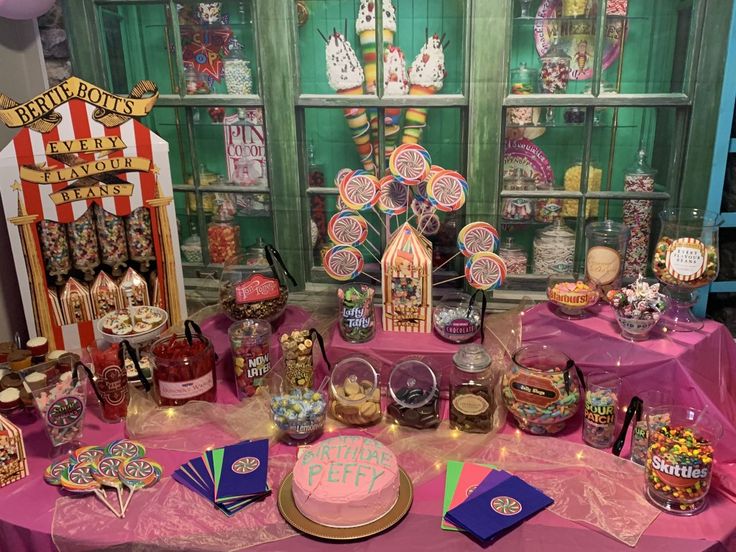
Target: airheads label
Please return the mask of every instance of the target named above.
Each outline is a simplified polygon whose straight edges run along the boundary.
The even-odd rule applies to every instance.
[[[467,319],[455,319],[445,326],[444,325],[443,331],[448,334],[455,335],[470,335],[474,334],[477,330],[477,326],[472,323]]]
[[[559,399],[559,391],[555,388],[550,380],[540,377],[523,374],[511,378],[510,383],[511,391],[516,400],[538,406],[545,407],[555,402]]]
[[[61,428],[67,427],[72,425],[79,421],[82,417],[84,412],[84,405],[79,398],[72,396],[67,396],[54,401],[49,407],[46,414],[46,418],[49,424],[54,427]]]
[[[655,473],[664,483],[673,487],[684,488],[690,487],[696,482],[707,478],[709,474],[709,467],[702,463],[688,465],[676,464],[670,464],[663,458],[656,454],[651,454],[651,468]]]
[[[265,301],[278,298],[280,294],[280,285],[277,279],[265,276],[261,274],[254,274],[251,277],[235,286],[235,295],[237,304],[244,304]]]
[[[585,410],[584,415],[586,420],[594,424],[605,425],[613,425],[615,422],[615,405],[610,405],[602,406],[598,405],[594,405],[587,400],[585,403]]]

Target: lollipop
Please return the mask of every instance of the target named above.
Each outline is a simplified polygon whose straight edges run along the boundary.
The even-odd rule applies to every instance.
[[[335,244],[342,245],[357,245],[363,243],[367,237],[367,225],[365,220],[361,215],[346,210],[339,212],[332,216],[328,224],[328,234],[330,238]]]
[[[422,234],[427,236],[431,236],[435,235],[439,232],[440,226],[440,222],[439,218],[436,214],[432,213],[426,213],[419,216],[418,221],[418,226]]]
[[[124,513],[122,498],[122,483],[119,478],[118,473],[120,466],[127,458],[120,456],[105,456],[92,464],[92,475],[94,479],[102,485],[116,489],[121,513]]]
[[[138,442],[126,439],[120,439],[109,443],[105,448],[105,456],[118,456],[126,458],[133,458],[142,457],[145,455],[146,451],[145,447]]]
[[[341,168],[337,173],[334,179],[333,184],[334,182],[334,187],[339,189],[342,181],[346,176],[355,172],[349,168]]]
[[[409,192],[408,188],[396,180],[390,174],[380,180],[379,185],[378,209],[388,216],[393,216],[402,214],[406,212],[408,207]]]
[[[502,258],[491,252],[481,252],[475,254],[467,260],[465,267],[465,278],[471,286],[477,289],[485,290],[498,288],[504,282],[506,275],[506,265]]]
[[[70,459],[71,463],[88,462],[94,463],[105,455],[105,448],[98,446],[84,446],[78,448],[71,453]]]
[[[428,152],[423,148],[415,144],[402,144],[395,149],[389,158],[389,169],[391,173],[397,181],[403,184],[413,186],[418,184],[426,179],[431,167],[431,159]]]
[[[70,459],[62,459],[51,464],[44,470],[44,479],[48,484],[60,486],[61,484],[61,474],[70,466]]]
[[[437,209],[444,212],[449,212],[458,210],[464,205],[468,186],[467,182],[462,175],[454,171],[445,170],[435,173],[427,183],[427,196],[431,204]]]
[[[377,202],[379,198],[378,189],[378,180],[374,175],[366,174],[362,171],[355,171],[352,175],[345,177],[341,183],[339,190],[340,197],[342,201],[349,209],[356,210],[367,210],[372,208]]]
[[[156,462],[147,458],[129,458],[119,465],[118,476],[122,483],[129,488],[130,493],[123,509],[123,515],[125,514],[131,498],[135,491],[151,486],[160,480],[163,471],[161,466]]]
[[[71,464],[62,473],[60,477],[61,486],[67,491],[77,493],[94,493],[116,516],[121,517],[121,514],[117,512],[107,500],[100,487],[100,483],[92,476],[93,462],[80,462],[75,464]]]
[[[334,279],[340,281],[348,281],[357,277],[362,271],[364,265],[364,261],[361,253],[355,247],[343,245],[335,245],[325,255],[323,261],[323,265],[328,275]]]
[[[499,242],[499,235],[497,231],[493,226],[486,222],[472,222],[463,227],[458,234],[457,244],[459,249],[462,254],[468,257],[481,252],[493,252],[497,249]]]

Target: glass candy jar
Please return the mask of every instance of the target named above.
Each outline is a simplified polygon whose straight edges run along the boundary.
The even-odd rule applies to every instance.
[[[561,48],[555,38],[552,46],[540,59],[541,64],[539,74],[539,78],[541,89],[544,93],[550,94],[565,93],[569,82],[570,74],[571,57]],[[547,107],[546,117],[546,121],[548,125],[554,124],[554,107]]]
[[[277,439],[288,445],[303,445],[313,442],[321,436],[324,430],[328,400],[326,393],[310,388],[295,387],[286,392],[281,387],[273,390],[270,404],[273,423],[277,429]],[[278,377],[273,379],[274,383],[278,381]]]
[[[534,204],[534,218],[535,222],[550,223],[560,217],[562,208],[562,199],[554,197],[546,197],[535,200]],[[540,182],[536,184],[536,190],[541,191],[551,191],[555,192],[562,191],[560,187],[554,185],[550,182]]]
[[[379,382],[379,371],[376,367],[375,361],[361,356],[352,356],[339,361],[333,368],[330,378],[330,403],[329,412],[332,417],[347,425],[356,426],[366,426],[379,422],[382,416],[381,409],[381,396]]]
[[[241,254],[230,259],[223,268],[220,280],[219,296],[221,309],[232,320],[242,320],[248,318],[261,319],[274,323],[285,311],[289,294],[287,286],[281,282],[277,272],[269,268],[248,267],[245,255]]]
[[[511,70],[510,85],[510,93],[513,95],[525,95],[534,94],[536,87],[536,75],[527,67],[525,63],[521,63],[518,68]],[[508,107],[506,113],[506,124],[510,126],[517,126],[532,125],[534,117],[534,109],[530,106],[525,106],[521,107]]]
[[[703,322],[692,313],[691,308],[696,303],[696,290],[710,283],[717,277],[719,266],[718,243],[718,230],[722,220],[718,214],[698,209],[666,209],[659,213],[662,224],[652,263],[653,272],[657,279],[666,286],[665,295],[669,295],[670,303],[664,317],[665,325],[669,331],[695,331],[703,327]]]
[[[418,358],[409,358],[401,361],[395,365],[390,374],[388,382],[388,396],[389,403],[386,411],[388,419],[399,425],[421,429],[436,428],[440,423],[439,399],[440,395],[440,376],[425,362]]]
[[[502,386],[502,394],[505,405],[522,430],[537,435],[550,435],[558,433],[565,427],[566,423],[578,411],[580,400],[580,386],[578,380],[572,372],[574,364],[567,355],[547,345],[530,344],[520,348],[513,354],[511,368],[503,375]]]
[[[620,289],[623,272],[623,264],[629,236],[629,229],[626,225],[610,220],[588,223],[585,229],[586,241],[585,274],[587,283],[597,287],[602,297],[611,289]]]
[[[505,262],[507,270],[507,275],[519,275],[527,273],[528,259],[527,252],[522,249],[516,242],[512,236],[506,236],[499,248],[498,254]]]
[[[460,292],[452,292],[445,296],[434,309],[433,318],[434,329],[443,339],[456,343],[461,343],[472,340],[480,331],[483,314],[480,307],[476,305],[470,295]]]
[[[213,263],[224,263],[238,254],[240,247],[240,226],[233,219],[235,212],[234,203],[220,200],[216,208],[216,213],[213,221],[209,223],[207,231],[210,260]]]
[[[556,219],[554,223],[537,231],[533,243],[533,270],[535,274],[547,276],[558,274],[568,274],[573,272],[575,244],[575,233],[560,219]]]
[[[450,427],[472,433],[488,433],[492,429],[494,413],[496,409],[494,397],[494,374],[491,367],[491,358],[484,348],[476,344],[462,345],[453,358],[454,368],[450,377]]]
[[[502,218],[507,221],[522,222],[531,220],[533,216],[533,201],[529,198],[524,198],[504,197],[502,205]],[[516,169],[512,174],[504,178],[504,192],[534,191],[536,187],[533,179],[525,176],[521,169]]]
[[[373,303],[374,289],[366,284],[346,284],[339,287],[337,292],[338,300],[338,327],[340,334],[344,340],[353,343],[362,343],[372,340],[376,333],[375,312]]]
[[[626,251],[625,261],[624,276],[628,278],[635,278],[639,275],[646,273],[649,256],[649,250],[652,222],[652,202],[648,200],[624,200],[623,205],[623,223],[630,228],[630,235]],[[627,168],[624,174],[624,192],[654,192],[655,180],[657,171],[648,164],[646,158],[646,151],[642,149],[638,152],[636,162]]]
[[[223,67],[226,87],[228,95],[247,95],[252,94],[253,88],[253,83],[251,71],[248,60],[246,60],[243,49],[239,46],[232,50],[230,55],[223,60]]]

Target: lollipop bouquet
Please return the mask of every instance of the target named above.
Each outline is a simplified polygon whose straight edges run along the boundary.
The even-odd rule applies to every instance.
[[[464,205],[468,183],[460,173],[431,164],[430,154],[418,144],[402,144],[393,151],[389,159],[389,174],[380,180],[364,170],[342,170],[337,183],[341,202],[346,208],[334,215],[328,225],[328,234],[334,244],[323,257],[323,265],[327,274],[336,280],[346,282],[363,275],[383,285],[383,326],[385,330],[428,333],[432,331],[432,245],[426,236],[436,234],[441,226],[437,211],[447,213],[459,210]],[[506,273],[505,263],[495,252],[499,243],[498,231],[487,222],[472,222],[460,230],[457,241],[459,252],[437,268],[441,268],[460,253],[466,257],[464,275],[433,284],[438,285],[464,277],[472,287],[483,290],[494,289],[503,283]],[[387,238],[386,248],[381,252],[369,239],[369,229],[380,235],[380,231],[371,225],[360,212],[372,211],[383,217]],[[381,281],[364,272],[364,261],[361,246],[381,265]],[[398,228],[392,229],[392,220],[398,220]],[[398,218],[404,214],[403,222]],[[408,213],[410,205],[413,213]]]

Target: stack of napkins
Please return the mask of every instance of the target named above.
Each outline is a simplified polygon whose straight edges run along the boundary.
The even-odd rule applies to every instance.
[[[175,480],[206,498],[225,514],[230,516],[271,493],[267,483],[268,465],[268,439],[258,441],[246,441],[222,448],[209,450],[204,454],[187,462],[174,472],[173,476]]]
[[[488,542],[550,505],[554,501],[519,478],[501,470],[488,466],[448,461],[442,528],[448,530],[460,530],[467,531],[480,541]]]

